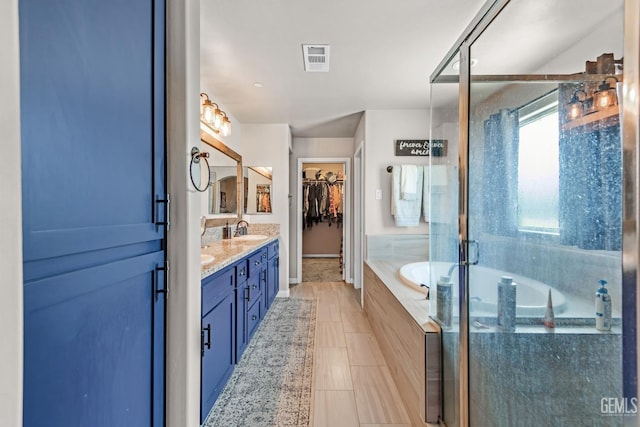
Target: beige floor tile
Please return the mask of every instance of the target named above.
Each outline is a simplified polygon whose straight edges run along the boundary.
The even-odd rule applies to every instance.
[[[359,427],[411,427],[411,425],[409,424],[365,424],[361,423]],[[430,426],[428,423],[427,426]]]
[[[318,296],[317,313],[317,322],[341,322],[342,318],[341,316],[338,302],[334,300],[329,300],[329,299]]]
[[[304,283],[290,286],[290,296],[294,298],[311,299],[316,298],[315,294],[314,287]]]
[[[349,290],[342,291],[339,296],[339,301],[340,307],[342,311],[356,311],[360,312],[362,309],[360,302],[360,294],[359,289],[356,294],[353,289],[347,289]],[[347,286],[352,286],[351,284]]]
[[[316,348],[327,347],[345,347],[346,345],[345,335],[343,331],[342,322],[317,322],[316,327]]]
[[[350,364],[353,366],[370,366],[385,365],[385,361],[374,335],[365,333],[346,333],[345,335]]]
[[[348,310],[341,312],[343,326],[345,333],[373,333],[371,328],[367,317],[363,310],[358,311]]]
[[[315,390],[353,390],[353,386],[348,357],[347,348],[336,347],[334,348],[316,348],[315,375],[314,381],[315,383]]]
[[[359,424],[355,399],[353,391],[317,391],[315,396],[314,407],[314,414],[313,427],[358,427]]]
[[[403,404],[399,397],[397,389],[393,381],[387,368],[379,366],[368,367],[358,366],[352,366],[351,370],[359,419],[361,423],[410,423],[409,419]]]

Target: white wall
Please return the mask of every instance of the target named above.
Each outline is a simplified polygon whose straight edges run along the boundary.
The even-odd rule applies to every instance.
[[[354,142],[353,138],[293,138],[293,150],[289,158],[289,191],[292,196],[289,212],[290,212],[289,230],[290,240],[290,250],[288,276],[293,283],[297,279],[301,279],[301,275],[297,270],[296,255],[298,250],[297,239],[297,234],[300,218],[298,218],[297,205],[299,202],[299,197],[296,186],[297,185],[298,167],[297,163],[299,158],[326,158],[343,157],[352,158],[354,151]],[[352,185],[348,176],[345,185]],[[352,268],[346,268],[345,271],[352,271]],[[349,201],[351,207],[353,201]]]
[[[289,225],[289,147],[291,143],[291,134],[288,124],[242,124],[242,138],[237,151],[243,156],[243,166],[272,166],[272,214],[245,215],[248,223],[275,223],[280,225],[280,295],[288,295],[290,247]]]
[[[200,5],[199,0],[173,0],[167,3],[167,145],[168,190],[171,195],[171,225],[168,242],[168,258],[171,266],[169,279],[171,288],[168,301],[167,338],[167,427],[199,427],[200,378],[200,332],[201,304],[199,251],[200,247],[199,220],[201,205],[201,194],[192,189],[189,176],[190,148],[199,145],[199,39]]]
[[[23,317],[22,241],[21,200],[21,167],[19,66],[18,5],[18,0],[0,1],[0,58],[4,59],[0,71],[0,92],[3,96],[0,104],[0,199],[0,269],[2,276],[0,283],[0,335],[3,341],[0,350],[0,426],[22,426]]]
[[[387,166],[395,164],[413,164],[428,165],[428,157],[395,157],[395,139],[429,139],[429,110],[366,110],[365,132],[366,136],[364,166],[365,170],[364,195],[364,211],[366,215],[365,234],[428,234],[428,225],[422,221],[418,227],[395,227],[390,211],[391,176],[386,170]],[[375,193],[377,189],[382,189],[382,200],[375,200]]]

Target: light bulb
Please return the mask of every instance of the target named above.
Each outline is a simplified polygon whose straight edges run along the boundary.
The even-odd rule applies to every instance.
[[[223,123],[223,116],[221,110],[218,108],[216,108],[215,113],[213,117],[213,120],[212,125],[215,130],[218,131],[220,130]]]
[[[222,125],[221,131],[223,135],[223,136],[227,136],[230,134],[231,130],[231,124],[228,118],[226,117],[225,116]]]
[[[203,113],[202,118],[203,116],[204,121],[210,124],[212,122],[214,115],[214,109],[210,102],[206,101],[203,107]]]

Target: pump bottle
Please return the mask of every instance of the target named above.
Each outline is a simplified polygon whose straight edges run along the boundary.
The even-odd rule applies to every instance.
[[[611,307],[611,298],[606,287],[607,282],[601,279],[599,282],[600,286],[595,295],[595,313],[596,329],[603,331],[610,331],[611,329],[612,318]]]

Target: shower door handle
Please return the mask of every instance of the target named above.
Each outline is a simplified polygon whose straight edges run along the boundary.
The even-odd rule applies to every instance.
[[[468,257],[467,255],[468,260],[464,262],[467,265],[477,265],[479,262],[480,251],[479,248],[479,242],[476,240],[466,240],[465,242],[467,246],[467,251]],[[475,257],[472,256],[472,254],[471,247],[475,248]]]

